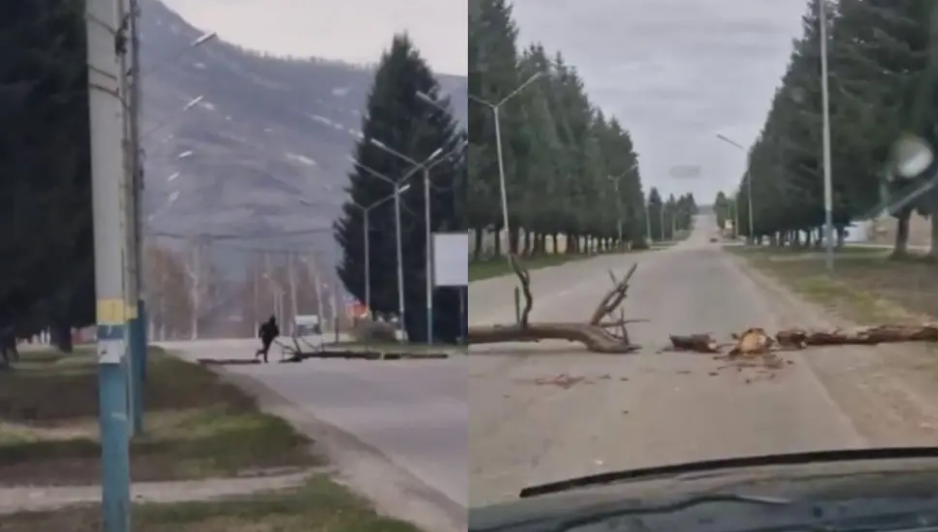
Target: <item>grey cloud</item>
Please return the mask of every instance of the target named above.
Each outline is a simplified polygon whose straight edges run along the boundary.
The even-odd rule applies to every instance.
[[[769,104],[787,64],[792,39],[800,36],[805,0],[514,0],[514,14],[520,30],[519,45],[539,40],[552,52],[561,51],[569,63],[578,68],[593,102],[617,117],[632,132],[646,185],[658,186],[665,194],[692,191],[699,201],[709,201],[719,189],[730,191],[744,171],[745,154],[715,139],[717,131],[744,145],[752,143],[760,130]],[[682,165],[701,166],[700,178],[676,180],[668,176],[672,167]]]

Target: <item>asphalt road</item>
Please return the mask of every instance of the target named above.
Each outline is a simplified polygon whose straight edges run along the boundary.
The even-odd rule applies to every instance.
[[[467,499],[467,431],[468,421],[466,365],[465,356],[444,360],[370,361],[312,360],[297,364],[271,364],[255,366],[226,366],[229,371],[249,376],[261,382],[295,405],[306,410],[319,420],[337,427],[379,450],[395,463],[458,504],[465,506]],[[165,347],[181,352],[188,358],[213,357],[222,358],[251,357],[257,341],[248,340],[216,340],[168,343]],[[278,357],[272,349],[271,361]]]
[[[531,272],[535,303],[531,321],[585,321],[610,285],[607,269],[623,274],[634,261],[639,263],[625,307],[627,317],[651,320],[629,327],[633,342],[644,346],[641,352],[631,355],[595,355],[567,342],[481,346],[470,349],[469,506],[511,499],[525,486],[607,471],[722,457],[866,446],[866,442],[844,410],[836,404],[814,370],[796,352],[786,357],[792,363],[777,371],[731,367],[709,355],[661,352],[671,334],[710,333],[719,338],[755,325],[774,330],[781,324],[781,305],[745,274],[739,261],[708,239],[717,233],[712,219],[702,218],[689,239],[667,250],[600,257]],[[475,282],[470,287],[470,324],[510,323],[513,314],[512,291],[516,281],[512,276]],[[563,374],[584,380],[565,389],[545,382]]]

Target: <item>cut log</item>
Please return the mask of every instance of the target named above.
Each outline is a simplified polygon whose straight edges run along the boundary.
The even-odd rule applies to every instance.
[[[719,344],[708,334],[693,334],[691,335],[671,335],[670,340],[674,351],[686,351],[702,353],[720,353]]]
[[[767,334],[764,329],[755,327],[746,330],[741,333],[732,335],[736,342],[736,344],[729,353],[730,356],[747,356],[764,354],[769,352],[776,343],[775,339]]]
[[[468,344],[473,345],[514,342],[535,342],[543,340],[562,340],[581,343],[591,352],[611,354],[622,354],[634,352],[639,347],[616,339],[606,332],[602,327],[583,323],[533,323],[526,326],[514,325],[510,326],[470,327],[468,333]]]

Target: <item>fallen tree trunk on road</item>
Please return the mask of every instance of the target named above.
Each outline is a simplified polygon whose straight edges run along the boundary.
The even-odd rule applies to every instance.
[[[622,280],[618,280],[610,270],[609,274],[614,286],[602,299],[587,322],[564,322],[530,323],[529,316],[534,303],[530,287],[530,273],[525,269],[516,256],[510,255],[509,261],[521,284],[521,292],[524,298],[524,304],[517,323],[510,325],[476,326],[468,328],[468,345],[474,345],[515,342],[537,342],[543,340],[564,340],[580,343],[586,347],[588,351],[596,353],[621,354],[636,351],[639,347],[631,344],[626,326],[630,323],[645,320],[626,320],[620,308],[627,296],[628,284],[637,267],[633,265]],[[618,319],[609,318],[618,310]]]
[[[476,327],[470,328],[470,344],[475,345],[514,342],[537,342],[543,340],[564,340],[581,343],[591,352],[602,353],[628,353],[636,350],[637,346],[622,342],[621,339],[606,332],[603,328],[583,323],[537,323],[524,326],[519,324],[503,326],[499,325],[488,327]]]
[[[827,331],[823,330],[795,329],[784,330],[777,333],[776,338],[781,347],[788,348],[802,349],[811,346],[853,345],[875,345],[883,343],[922,342],[938,342],[938,325],[933,324],[913,325],[890,324],[859,328],[847,330],[837,329]]]
[[[515,255],[510,255],[509,261],[521,284],[520,289],[524,302],[516,324],[468,327],[468,345],[520,342],[538,342],[542,340],[564,340],[581,344],[591,353],[623,354],[637,351],[639,347],[631,343],[626,325],[647,320],[627,320],[621,307],[626,299],[630,281],[637,268],[635,263],[620,281],[613,272],[609,272],[613,287],[601,300],[586,322],[558,322],[530,323],[529,316],[533,306],[533,297],[530,286],[530,274]],[[732,336],[733,342],[721,343],[708,334],[670,335],[671,350],[712,354],[720,354],[729,346],[729,357],[766,355],[779,351],[801,350],[813,346],[858,345],[875,345],[883,343],[918,342],[938,342],[938,324],[910,325],[885,324],[877,326],[852,329],[815,330],[799,328],[786,329],[771,335],[761,328],[753,327]]]
[[[927,342],[938,342],[938,325],[931,324],[917,325],[887,324],[877,326],[848,329],[818,330],[795,328],[782,330],[771,336],[760,328],[751,328],[741,333],[732,335],[735,342],[727,345],[732,346],[729,355],[756,355],[776,351],[802,350],[814,346],[865,345],[871,346],[886,343]],[[688,351],[702,353],[720,353],[722,346],[708,334],[679,336],[674,334],[670,338],[673,351]]]

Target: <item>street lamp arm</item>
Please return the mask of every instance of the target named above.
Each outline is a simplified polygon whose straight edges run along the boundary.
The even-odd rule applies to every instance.
[[[525,88],[535,81],[539,79],[543,76],[543,72],[537,72],[520,85],[513,91],[503,98],[496,106],[500,106],[512,98],[519,93]]]
[[[469,94],[468,99],[487,106],[492,109],[496,109],[497,105],[476,96]]]
[[[388,183],[401,191],[405,190],[410,186],[406,182],[411,176],[421,169],[421,167],[417,166],[413,168],[405,174],[404,174],[399,183],[381,173],[365,165],[350,157],[350,161],[356,166],[376,177]]]
[[[417,91],[416,94],[417,99],[427,104],[432,106],[439,111],[445,113],[452,112],[444,104],[437,99],[432,98],[430,95],[421,91]]]
[[[743,151],[746,151],[745,147],[738,143],[721,134],[716,134],[716,138],[733,146]]]
[[[390,147],[386,144],[374,138],[370,138],[368,143],[387,153],[397,157],[413,165],[421,165],[421,163],[394,149]]]
[[[350,161],[357,167],[365,171],[371,175],[384,181],[390,184],[395,185],[394,180],[375,170],[361,163],[355,159],[350,157]]]
[[[175,60],[190,50],[201,46],[217,37],[217,32],[210,32],[202,35],[185,46],[158,61],[155,65],[150,68],[145,70],[140,70],[136,65],[128,74],[135,77],[134,82],[147,76],[165,65]]]

